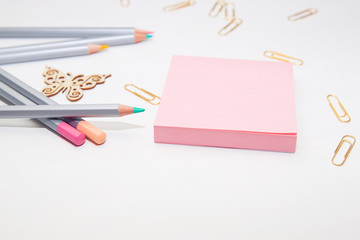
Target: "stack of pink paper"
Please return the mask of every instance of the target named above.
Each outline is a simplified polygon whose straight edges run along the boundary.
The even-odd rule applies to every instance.
[[[284,63],[228,59],[180,56],[174,56],[172,60],[161,102],[157,115],[154,128],[154,140],[158,143],[166,143],[236,148],[290,152],[295,152],[297,135],[294,90],[293,70],[291,63]]]

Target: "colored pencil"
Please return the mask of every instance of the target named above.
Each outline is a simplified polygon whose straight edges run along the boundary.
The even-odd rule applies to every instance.
[[[38,118],[34,119],[42,124],[47,128],[69,140],[69,141],[78,146],[83,144],[85,141],[85,135],[71,126],[65,122],[59,119]],[[12,104],[23,105],[34,105],[34,103],[27,98],[22,95],[1,82],[0,83],[0,96]]]
[[[107,45],[88,44],[88,45],[70,47],[68,48],[62,48],[47,50],[41,50],[37,51],[25,52],[12,53],[0,55],[0,64],[6,64],[24,62],[41,60],[48,59],[60,58],[78,56],[92,54],[100,51],[108,47]]]
[[[62,105],[43,105],[21,106],[0,106],[0,118],[39,118],[74,117],[120,117],[135,113],[144,112],[145,110],[141,108],[132,107],[124,105],[114,104],[68,104]]]
[[[39,105],[53,105],[57,103],[31,87],[14,76],[4,70],[0,67],[0,82],[2,82],[13,89],[29,99],[35,103]],[[101,144],[105,142],[106,138],[106,134],[102,131],[81,118],[63,118],[63,120],[81,132],[87,137],[93,141],[97,144]]]
[[[75,37],[79,38],[86,37],[96,37],[110,35],[117,35],[142,34],[149,34],[154,33],[146,30],[142,30],[130,27],[128,28],[104,27],[93,27],[95,28],[87,27],[50,27],[52,28],[44,27],[39,28],[35,27],[23,27],[15,28],[9,27],[0,28],[0,37],[19,38],[19,37],[24,38],[71,38]]]
[[[0,54],[20,53],[20,52],[45,50],[50,49],[65,48],[79,46],[84,46],[87,44],[99,44],[113,46],[138,43],[152,36],[153,35],[137,34],[132,35],[112,36],[106,36],[90,38],[79,39],[66,41],[53,42],[47,43],[18,46],[2,48],[0,48]]]

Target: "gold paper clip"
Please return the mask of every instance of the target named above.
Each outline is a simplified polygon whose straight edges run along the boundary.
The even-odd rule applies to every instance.
[[[220,0],[216,1],[214,5],[210,11],[209,14],[210,17],[217,17],[220,13],[224,7],[225,5],[225,4],[224,0]]]
[[[341,140],[335,151],[335,153],[332,159],[332,163],[336,166],[342,166],[344,164],[352,150],[355,143],[356,142],[356,138],[350,135],[345,135]],[[342,162],[338,163],[335,162],[335,157],[336,157],[344,142],[348,143],[350,146],[346,153]],[[353,141],[348,140],[350,137]]]
[[[331,94],[327,96],[327,101],[328,99],[329,104],[339,121],[346,123],[351,121],[351,119],[348,113],[340,101],[337,96]],[[339,114],[332,103],[331,98],[335,98],[339,106],[343,113],[341,113]]]
[[[265,51],[264,54],[264,56],[278,60],[294,64],[295,65],[302,65],[304,61],[298,58],[291,57],[284,54],[273,51]],[[281,58],[282,57],[284,58]]]
[[[225,5],[225,19],[229,21],[230,21],[235,18],[235,4],[232,2],[226,2]]]
[[[224,27],[220,30],[219,29],[218,33],[220,36],[225,36],[234,30],[241,24],[242,24],[243,20],[239,18],[235,18],[233,19]]]
[[[296,13],[288,17],[288,20],[291,21],[296,21],[312,15],[317,13],[319,11],[315,8],[311,8],[307,9],[303,11]]]
[[[124,87],[126,90],[132,93],[137,96],[153,105],[157,105],[160,104],[161,98],[154,94],[149,92],[148,91],[138,87],[132,84],[126,84]],[[145,96],[139,93],[135,90],[136,91],[132,90],[131,91],[131,87],[133,87],[138,90],[139,90],[143,93],[150,96],[150,97]]]
[[[124,7],[128,7],[130,4],[130,0],[120,0],[121,5]]]
[[[194,0],[188,0],[186,1],[175,4],[167,6],[166,5],[163,9],[163,11],[168,12],[182,8],[193,5],[197,2]]]

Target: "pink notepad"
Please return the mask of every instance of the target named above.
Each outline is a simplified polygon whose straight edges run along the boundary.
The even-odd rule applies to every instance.
[[[287,152],[295,152],[297,135],[294,90],[293,69],[291,63],[285,63],[215,58],[180,56],[173,56],[154,127],[154,140],[158,143],[165,143],[251,149]]]

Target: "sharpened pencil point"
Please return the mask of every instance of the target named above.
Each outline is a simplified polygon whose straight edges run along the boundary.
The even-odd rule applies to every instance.
[[[152,31],[139,29],[135,29],[135,34],[152,34],[155,32]]]
[[[142,108],[138,108],[134,107],[133,110],[134,113],[144,112],[146,110]]]
[[[101,45],[100,48],[101,50],[105,49],[109,47],[109,45]]]
[[[89,55],[90,54],[96,53],[108,47],[108,45],[91,44],[88,44],[89,51]]]
[[[152,34],[148,34],[147,33],[146,38],[150,38],[154,36]]]

